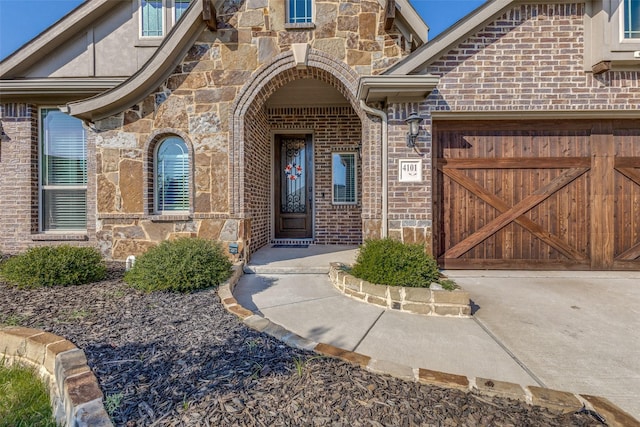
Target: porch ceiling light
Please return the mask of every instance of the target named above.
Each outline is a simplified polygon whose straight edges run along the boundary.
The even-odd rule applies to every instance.
[[[409,115],[405,121],[409,127],[409,131],[407,134],[407,147],[414,148],[416,144],[415,143],[419,133],[419,125],[423,120],[417,113],[413,112]]]

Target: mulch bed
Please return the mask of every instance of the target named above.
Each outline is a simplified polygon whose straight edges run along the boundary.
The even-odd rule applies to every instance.
[[[459,391],[422,385],[368,372],[345,362],[290,348],[280,342],[246,327],[234,316],[224,310],[214,290],[185,294],[161,293],[145,294],[131,289],[122,281],[123,265],[111,262],[108,279],[98,283],[74,287],[21,290],[0,283],[0,325],[17,325],[43,329],[64,337],[83,349],[107,399],[119,403],[112,412],[112,420],[119,426],[378,426],[595,426],[600,424],[587,414],[561,414],[507,399],[485,397]]]

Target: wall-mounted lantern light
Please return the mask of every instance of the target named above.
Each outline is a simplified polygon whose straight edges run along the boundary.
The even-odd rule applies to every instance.
[[[4,128],[3,127],[2,122],[0,122],[0,142],[7,142],[11,140],[8,135],[4,132]]]
[[[407,146],[411,148],[415,148],[415,142],[418,136],[419,132],[419,126],[423,119],[416,113],[413,111],[405,121],[409,127],[409,131],[407,134]]]

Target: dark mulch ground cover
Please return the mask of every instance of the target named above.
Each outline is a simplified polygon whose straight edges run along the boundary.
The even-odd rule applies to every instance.
[[[109,278],[99,283],[75,287],[19,290],[0,283],[0,324],[40,328],[65,337],[83,349],[107,399],[115,425],[134,426],[160,425],[165,426],[421,426],[583,426],[600,425],[587,414],[560,414],[506,399],[484,397],[458,391],[422,385],[371,373],[343,362],[290,348],[271,338],[247,328],[220,305],[215,289],[186,295],[167,293],[144,294],[128,288],[122,280],[123,267],[114,263],[109,266]]]

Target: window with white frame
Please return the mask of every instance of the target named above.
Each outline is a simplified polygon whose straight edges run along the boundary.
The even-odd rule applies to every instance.
[[[70,116],[52,108],[42,108],[40,112],[40,200],[41,204],[40,215],[40,231],[86,231],[87,156],[85,131],[81,120]]]
[[[308,23],[312,23],[312,0],[288,0],[287,15],[287,23],[293,24]]]
[[[181,212],[189,212],[189,190],[190,186],[189,161],[189,154],[186,143],[179,137],[172,136],[161,141],[156,148],[154,158],[154,167],[155,171],[154,190],[155,210],[157,214]]]
[[[624,0],[624,38],[627,39],[640,38],[640,0]]]
[[[174,23],[178,21],[187,9],[189,7],[191,0],[175,0],[174,5]]]
[[[357,153],[353,152],[334,152],[332,155],[332,202],[335,204],[357,204],[357,166],[356,161],[357,157]]]
[[[164,34],[164,15],[163,0],[140,0],[140,23],[141,37],[162,37]]]

